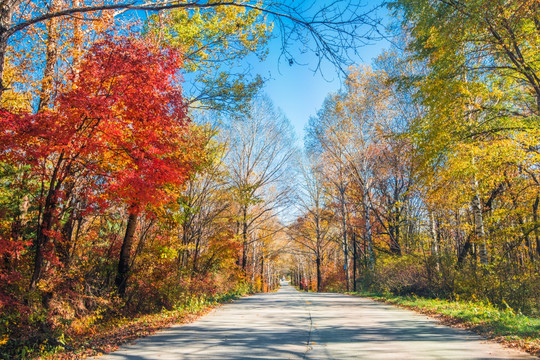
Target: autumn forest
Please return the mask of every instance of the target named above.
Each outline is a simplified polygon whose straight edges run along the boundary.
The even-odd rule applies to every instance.
[[[87,347],[87,356],[97,353],[79,339],[97,338],[101,330],[158,315],[163,326],[212,305],[247,293],[275,291],[284,278],[302,291],[387,293],[459,301],[479,301],[536,319],[540,314],[540,1],[536,0],[427,0],[298,2],[236,1],[0,0],[0,358],[49,358]],[[286,66],[303,66],[294,58],[298,48],[312,55],[315,73],[330,65],[342,77],[341,91],[330,92],[299,138],[283,111],[264,93],[265,78],[243,65],[245,60],[264,60],[277,41]],[[358,60],[365,43],[384,39],[390,45],[369,65]]]

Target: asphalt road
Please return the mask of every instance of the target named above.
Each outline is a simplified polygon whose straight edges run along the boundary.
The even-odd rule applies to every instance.
[[[338,294],[301,293],[284,283],[277,293],[261,294],[241,299],[233,303],[222,306],[215,311],[191,324],[172,327],[98,359],[102,360],[193,359],[410,359],[536,359],[526,353],[505,349],[501,345],[487,341],[469,332],[440,325],[426,316],[366,299]]]

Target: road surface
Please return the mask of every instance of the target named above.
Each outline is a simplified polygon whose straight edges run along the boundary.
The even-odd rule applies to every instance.
[[[193,359],[413,359],[536,359],[526,353],[505,349],[501,345],[489,342],[469,332],[440,325],[434,320],[421,314],[362,298],[337,294],[300,293],[284,282],[279,292],[252,296],[220,307],[215,311],[191,324],[175,326],[152,336],[140,340],[115,352],[99,358],[100,360]]]

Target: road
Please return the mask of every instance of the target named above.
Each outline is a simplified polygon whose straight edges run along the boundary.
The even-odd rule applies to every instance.
[[[469,332],[444,326],[426,316],[363,298],[329,293],[300,293],[284,282],[278,292],[247,297],[220,307],[215,311],[191,324],[175,326],[152,336],[140,340],[115,352],[99,358],[100,360],[193,359],[439,359],[536,359],[528,354],[504,348],[498,344],[489,342]]]

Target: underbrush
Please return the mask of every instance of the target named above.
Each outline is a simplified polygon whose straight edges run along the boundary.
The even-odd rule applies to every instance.
[[[470,258],[462,263],[458,263],[450,256],[431,257],[412,254],[398,256],[380,256],[372,269],[368,268],[362,269],[358,282],[359,288],[377,293],[386,293],[403,296],[414,295],[430,298],[470,301],[476,303],[480,301],[490,304],[500,310],[510,309],[516,313],[520,313],[536,318],[540,316],[540,279],[538,269],[531,266],[520,265],[519,263],[503,259],[488,265],[482,265]]]
[[[47,311],[29,312],[23,308],[20,312],[5,313],[1,315],[0,327],[11,332],[4,332],[0,339],[0,359],[79,359],[89,356],[94,356],[115,350],[120,345],[151,334],[158,330],[174,324],[190,322],[219,304],[231,301],[252,292],[252,287],[244,282],[239,282],[233,287],[219,291],[184,292],[172,306],[158,309],[155,305],[141,307],[141,299],[127,303],[117,298],[103,299],[101,305],[83,315],[74,318],[54,312],[54,302]],[[64,302],[61,307],[67,308]]]

